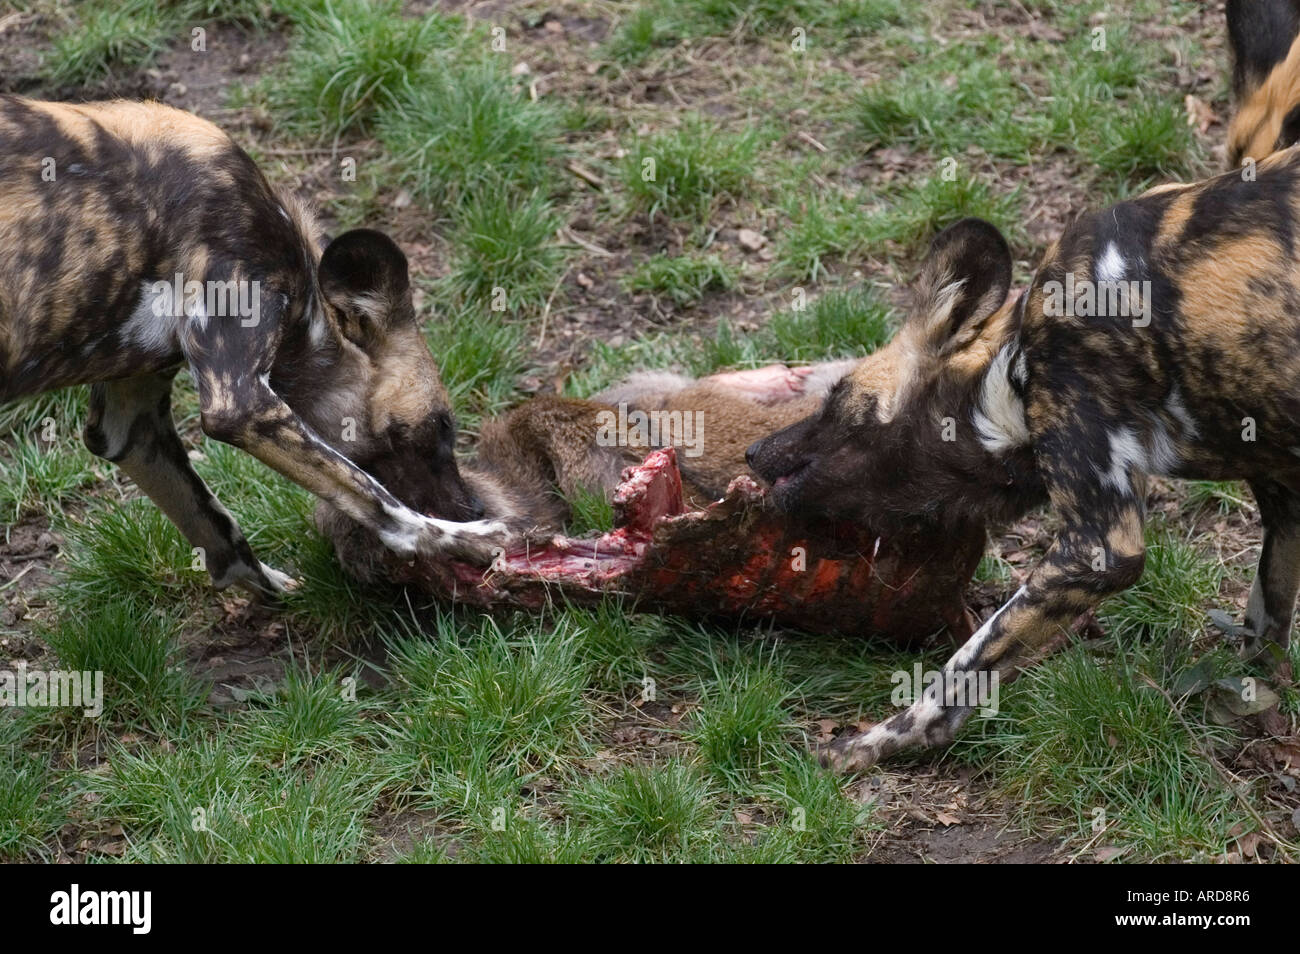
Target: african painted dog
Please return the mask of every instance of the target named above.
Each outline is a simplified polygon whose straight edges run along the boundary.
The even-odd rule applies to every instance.
[[[1234,172],[1194,184],[1164,186],[1077,221],[1047,252],[1026,294],[1008,300],[1012,263],[1006,243],[993,225],[968,218],[938,235],[918,281],[918,303],[894,339],[833,387],[820,413],[753,444],[747,456],[781,507],[873,525],[945,528],[977,518],[1002,523],[1048,500],[1065,523],[1057,540],[1017,593],[945,664],[945,682],[878,726],[836,739],[825,757],[843,769],[861,768],[905,747],[948,743],[971,714],[955,691],[995,671],[1004,681],[1080,614],[1139,580],[1144,566],[1144,487],[1147,474],[1249,481],[1265,527],[1262,554],[1246,613],[1252,653],[1268,642],[1287,645],[1300,571],[1300,157],[1300,147],[1263,159],[1253,182]],[[1072,276],[1075,288],[1096,288],[1090,308],[1084,295],[1065,308],[1059,294]],[[1100,289],[1118,285],[1126,295],[1101,295]]]
[[[265,592],[280,592],[293,581],[257,560],[235,522],[193,471],[170,418],[170,384],[181,364],[188,364],[196,383],[204,433],[247,452],[373,530],[386,546],[403,555],[442,550],[486,558],[505,530],[497,523],[473,522],[482,512],[457,472],[449,401],[415,318],[405,256],[388,237],[368,229],[345,232],[321,250],[314,223],[294,202],[274,192],[249,156],[215,125],[163,105],[118,101],[69,106],[0,95],[0,402],[78,383],[93,384],[84,440],[91,452],[117,463],[203,553],[217,587],[237,582]]]
[[[1300,141],[1300,0],[1228,0],[1226,9],[1229,41],[1233,59],[1232,85],[1236,111],[1228,129],[1227,152],[1230,167],[1237,168],[1247,157],[1257,160]]]

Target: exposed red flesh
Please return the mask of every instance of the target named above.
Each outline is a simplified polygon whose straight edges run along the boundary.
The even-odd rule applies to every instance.
[[[887,541],[857,526],[825,523],[797,523],[774,511],[755,482],[743,476],[733,480],[724,498],[701,510],[686,511],[673,448],[652,452],[641,465],[626,469],[615,497],[615,529],[594,539],[557,537],[507,552],[491,569],[430,559],[393,567],[395,579],[478,606],[512,605],[536,609],[560,595],[575,603],[592,602],[611,592],[634,597],[648,608],[700,618],[767,619],[806,631],[888,635],[904,642],[947,625],[960,640],[971,632],[961,595],[985,547],[983,534],[972,531],[968,539]]]

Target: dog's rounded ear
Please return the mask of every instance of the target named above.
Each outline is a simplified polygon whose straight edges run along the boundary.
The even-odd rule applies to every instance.
[[[383,233],[368,229],[354,229],[339,235],[324,249],[318,270],[319,281],[324,298],[335,312],[344,335],[350,340],[363,347],[381,338],[397,323],[412,320],[408,266],[405,255],[394,241]]]
[[[1233,69],[1232,85],[1235,98],[1239,102],[1262,84],[1272,70],[1286,58],[1292,44],[1300,33],[1300,0],[1228,0],[1226,10],[1229,44],[1232,53]]]
[[[963,341],[977,333],[984,320],[997,311],[1006,300],[1012,277],[1012,261],[1009,247],[996,227],[980,218],[966,218],[941,231],[933,241],[917,285],[918,306],[907,323],[919,346],[938,351],[954,341]]]

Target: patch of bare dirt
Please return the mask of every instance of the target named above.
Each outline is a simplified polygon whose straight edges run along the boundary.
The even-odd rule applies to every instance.
[[[407,853],[418,843],[432,839],[440,844],[451,858],[456,858],[459,843],[439,828],[436,813],[420,811],[404,811],[400,813],[388,813],[371,816],[368,824],[373,843],[369,853],[369,860],[379,863],[391,863]]]
[[[228,114],[233,113],[226,105],[230,90],[236,85],[253,82],[263,76],[273,73],[287,45],[286,34],[268,29],[256,30],[228,24],[202,26],[206,32],[203,50],[193,50],[188,38],[161,53],[153,66],[144,72],[144,76],[153,86],[153,95],[167,104],[196,113],[217,122],[229,131]]]
[[[32,514],[24,517],[0,536],[0,659],[22,659],[33,662],[43,657],[47,651],[43,642],[31,635],[33,625],[49,605],[44,593],[55,581],[54,572],[62,542],[61,536],[52,530],[43,515]]]
[[[872,821],[885,826],[864,860],[871,863],[981,863],[1004,864],[1051,863],[1065,860],[1059,841],[1039,839],[1023,834],[1011,821],[1012,809],[991,795],[966,769],[948,770],[916,768],[904,773],[877,774],[859,784],[854,798],[873,807]]]

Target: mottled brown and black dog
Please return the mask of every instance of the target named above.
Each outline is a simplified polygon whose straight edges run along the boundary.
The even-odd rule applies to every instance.
[[[1237,108],[1228,129],[1226,150],[1230,167],[1236,168],[1249,159],[1257,161],[1276,151],[1300,142],[1300,0],[1228,0],[1226,9],[1229,44],[1233,57],[1232,89]]]
[[[950,742],[975,707],[968,692],[995,674],[1005,681],[1078,615],[1139,580],[1144,567],[1144,488],[1147,475],[1249,480],[1265,525],[1262,555],[1246,613],[1254,653],[1268,643],[1287,646],[1300,572],[1300,147],[1264,158],[1250,176],[1239,170],[1197,183],[1164,186],[1078,220],[1049,248],[1026,294],[1010,299],[1011,257],[996,228],[976,219],[958,222],[937,236],[917,284],[917,304],[896,337],[834,387],[819,414],[753,444],[750,465],[771,484],[777,504],[793,511],[857,520],[885,531],[898,525],[944,527],[974,518],[1002,522],[1049,501],[1065,523],[1057,540],[1017,593],[945,664],[944,671],[909,708],[866,731],[837,738],[827,758],[844,769],[861,768],[906,747]]]
[[[75,384],[93,384],[84,441],[92,452],[117,463],[201,551],[216,586],[242,583],[260,591],[280,592],[293,581],[257,560],[235,522],[193,471],[170,418],[170,382],[181,365],[188,364],[196,382],[204,432],[249,453],[374,531],[396,553],[453,551],[484,560],[506,532],[499,524],[476,521],[482,509],[461,480],[454,457],[454,426],[445,390],[414,316],[405,256],[387,236],[363,228],[342,234],[321,250],[314,224],[298,206],[273,190],[248,155],[212,123],[159,104],[120,101],[71,105],[0,96],[0,402]]]

